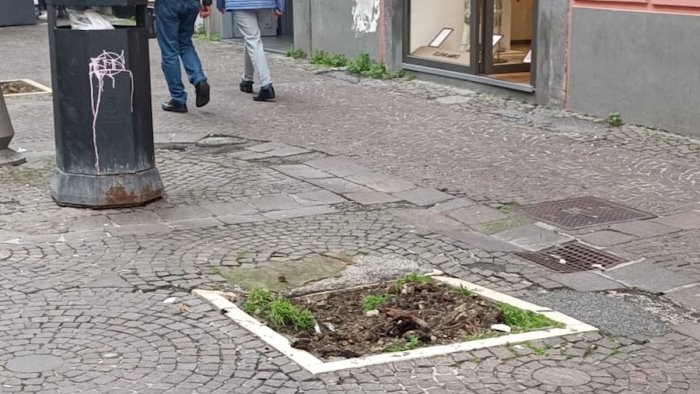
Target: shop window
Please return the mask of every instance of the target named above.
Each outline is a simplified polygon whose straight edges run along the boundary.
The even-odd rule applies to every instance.
[[[432,61],[457,65],[469,66],[471,44],[470,29],[471,19],[470,6],[471,0],[440,0],[438,6],[435,0],[410,0],[410,43],[409,54],[414,57]]]

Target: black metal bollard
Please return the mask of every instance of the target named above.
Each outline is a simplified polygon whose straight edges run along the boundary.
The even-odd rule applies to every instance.
[[[152,118],[148,34],[146,26],[146,0],[46,0],[48,8],[48,25],[52,76],[57,167],[51,181],[51,195],[59,205],[101,208],[143,205],[161,197],[163,188],[159,173],[155,166]],[[115,26],[115,30],[73,30],[68,26],[57,26],[56,10],[57,6],[104,6],[109,5],[134,7],[137,26]]]

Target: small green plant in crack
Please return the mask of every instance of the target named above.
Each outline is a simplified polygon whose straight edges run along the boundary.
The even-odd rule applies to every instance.
[[[505,304],[500,304],[499,309],[504,317],[504,323],[509,326],[520,330],[527,331],[538,329],[555,327],[560,328],[564,327],[563,323],[556,322],[540,314],[535,313],[531,311],[524,310]]]
[[[330,67],[345,67],[348,63],[347,59],[344,55],[340,54],[334,54],[330,55],[323,51],[317,51],[312,54],[310,61],[311,64]]]
[[[530,349],[534,352],[533,353],[539,356],[547,356],[547,351],[551,348],[545,344],[543,347],[538,347],[533,344],[530,342],[526,342],[525,345]]]
[[[237,260],[240,260],[244,258],[248,255],[248,252],[244,250],[240,250],[242,251],[237,252],[236,257]]]
[[[390,352],[402,352],[411,350],[419,348],[421,345],[417,335],[410,336],[408,341],[401,340],[391,345],[387,350]]]
[[[400,278],[396,279],[393,283],[394,287],[399,289],[408,283],[425,284],[434,283],[435,279],[429,276],[412,273]]]
[[[395,71],[388,71],[384,64],[370,59],[369,54],[365,53],[360,53],[357,57],[347,62],[347,71],[353,74],[372,78],[390,80],[388,79],[405,78],[412,79],[413,75],[402,69]]]
[[[363,312],[368,312],[366,311],[374,310],[383,305],[393,298],[394,296],[387,294],[371,294],[373,295],[368,295],[363,298],[361,302],[361,305]]]
[[[218,275],[222,275],[222,272],[220,267],[213,267],[212,269],[212,273]]]
[[[461,285],[460,286],[459,288],[456,288],[456,290],[461,296],[465,297],[469,297],[473,296],[473,293],[468,289]]]
[[[618,112],[614,112],[609,114],[608,113],[607,122],[610,127],[619,127],[623,125],[623,120],[622,122],[621,114]]]
[[[502,213],[507,214],[512,213],[516,211],[520,208],[519,204],[512,202],[514,203],[509,203],[503,204],[497,208]]]
[[[293,47],[288,49],[285,53],[286,56],[295,59],[305,59],[308,55],[302,50]]]

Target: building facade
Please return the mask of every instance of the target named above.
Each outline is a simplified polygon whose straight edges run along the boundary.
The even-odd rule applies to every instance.
[[[374,59],[384,61],[389,69],[404,68],[426,76],[438,76],[468,87],[477,84],[528,96],[539,104],[602,116],[619,111],[626,122],[646,125],[686,134],[700,135],[700,76],[698,72],[700,37],[700,0],[294,0],[293,26],[295,47],[309,53],[322,50],[331,53],[342,53],[351,57],[365,51]]]

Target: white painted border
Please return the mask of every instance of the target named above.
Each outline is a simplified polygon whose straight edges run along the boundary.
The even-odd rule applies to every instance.
[[[265,325],[239,308],[217,291],[201,290],[194,290],[193,294],[205,300],[218,309],[224,311],[225,316],[252,333],[314,375],[323,373],[382,364],[443,355],[486,348],[592,331],[597,331],[597,328],[579,321],[549,308],[539,306],[463,280],[437,275],[435,279],[448,285],[465,288],[477,295],[495,302],[507,304],[522,309],[542,314],[554,321],[564,324],[566,328],[554,328],[457,343],[448,345],[431,346],[403,352],[388,353],[331,362],[325,362],[305,351],[292,348],[288,339]]]
[[[0,83],[15,82],[23,82],[33,86],[34,87],[43,91],[38,92],[16,93],[6,94],[5,97],[11,97],[31,95],[42,94],[51,94],[52,92],[51,88],[32,80],[28,79],[14,79],[12,80],[6,80],[0,81]]]

